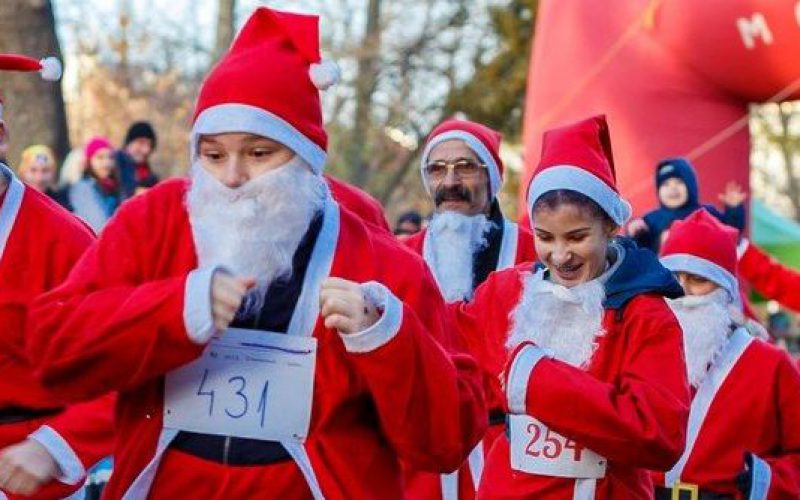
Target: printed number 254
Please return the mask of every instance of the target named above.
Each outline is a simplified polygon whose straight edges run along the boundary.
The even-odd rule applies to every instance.
[[[564,450],[573,450],[573,460],[577,462],[581,460],[583,448],[575,443],[575,441],[568,439],[552,431],[548,428],[535,423],[528,423],[527,430],[531,437],[526,449],[526,454],[535,457],[543,457],[547,459],[556,459],[562,454]],[[542,439],[543,444],[539,444]]]

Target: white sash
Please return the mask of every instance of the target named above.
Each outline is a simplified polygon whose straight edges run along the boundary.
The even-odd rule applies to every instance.
[[[685,450],[676,464],[665,475],[665,487],[671,487],[681,479],[681,475],[695,445],[704,420],[711,405],[718,391],[731,371],[754,338],[750,336],[744,328],[739,328],[734,331],[719,358],[709,370],[699,387],[691,405],[687,431],[687,440]]]
[[[340,213],[338,205],[329,194],[325,204],[323,223],[311,256],[302,291],[289,324],[287,335],[312,336],[319,313],[319,291],[322,281],[329,276],[339,237],[340,223]],[[148,494],[162,457],[171,442],[179,434],[175,429],[162,428],[155,455],[133,482],[123,497],[123,500],[145,500]],[[325,500],[305,446],[295,441],[282,441],[281,443],[299,467],[312,493],[315,500]]]
[[[0,209],[0,261],[4,253],[7,242],[16,220],[22,203],[25,187],[24,185],[5,164],[0,163],[0,175],[4,176],[8,184],[4,200]]]
[[[498,271],[512,267],[516,264],[516,260],[518,240],[518,225],[504,218],[504,227],[500,251],[498,262],[495,270]]]

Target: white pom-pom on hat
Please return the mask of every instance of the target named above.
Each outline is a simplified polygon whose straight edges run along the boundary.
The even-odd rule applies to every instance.
[[[322,60],[318,63],[314,63],[310,65],[309,74],[312,82],[317,89],[324,91],[336,84],[341,80],[341,72],[339,66],[333,60]]]
[[[62,66],[60,61],[54,57],[47,57],[40,60],[41,67],[40,74],[43,79],[49,81],[58,81],[62,75]]]

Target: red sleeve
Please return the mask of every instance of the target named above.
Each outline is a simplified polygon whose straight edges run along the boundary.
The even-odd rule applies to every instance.
[[[383,208],[379,201],[364,191],[356,187],[330,175],[326,175],[325,177],[331,190],[332,195],[340,205],[349,210],[359,217],[362,221],[366,222],[372,226],[391,233],[390,226],[385,216]]]
[[[558,433],[571,438],[612,461],[658,470],[666,470],[678,460],[684,448],[690,401],[684,361],[681,331],[677,321],[661,298],[641,296],[628,304],[620,327],[626,341],[622,371],[613,383],[601,381],[588,372],[557,360],[543,359],[533,368],[527,384],[526,412],[539,419]]]
[[[800,286],[800,272],[782,265],[753,243],[749,242],[745,251],[739,262],[739,273],[753,288],[766,298],[777,301],[786,307],[796,311],[800,311],[800,293],[796,293]]]
[[[158,259],[157,255],[141,255],[155,236],[146,229],[147,224],[140,221],[142,200],[134,199],[125,204],[105,228],[100,239],[85,253],[63,285],[37,299],[29,315],[31,326],[27,347],[30,357],[37,366],[37,375],[43,383],[68,401],[88,400],[106,393],[133,387],[182,365],[198,356],[203,348],[191,342],[185,329],[183,315],[185,275],[151,281],[144,278],[145,259]]]
[[[800,497],[800,428],[798,424],[800,420],[800,372],[785,353],[781,353],[782,359],[776,373],[776,379],[774,383],[778,393],[777,398],[778,411],[775,417],[776,423],[779,427],[780,448],[772,455],[758,457],[768,463],[770,471],[770,485],[768,499],[795,499]]]
[[[402,280],[387,278],[386,283],[393,293],[402,300],[402,321],[398,331],[391,340],[374,350],[348,354],[365,379],[378,411],[382,429],[401,459],[412,468],[434,472],[448,472],[457,469],[483,435],[488,424],[488,415],[484,401],[480,373],[474,360],[459,350],[446,327],[445,306],[431,275],[420,259],[414,259],[416,269],[410,269],[403,263]]]
[[[103,458],[112,455],[114,444],[113,414],[116,398],[115,394],[109,394],[88,402],[72,404],[62,413],[47,422],[70,446],[87,470]]]
[[[516,268],[493,273],[477,289],[471,302],[455,302],[447,305],[449,318],[460,341],[477,361],[483,374],[483,379],[488,405],[491,410],[503,409],[504,397],[500,382],[500,377],[508,354],[505,345],[509,328],[509,317],[518,300],[518,296],[521,289],[521,276]]]

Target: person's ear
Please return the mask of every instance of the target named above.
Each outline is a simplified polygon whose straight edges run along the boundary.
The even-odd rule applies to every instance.
[[[606,220],[604,229],[606,236],[609,240],[613,239],[617,234],[621,228],[617,224],[610,220]]]

